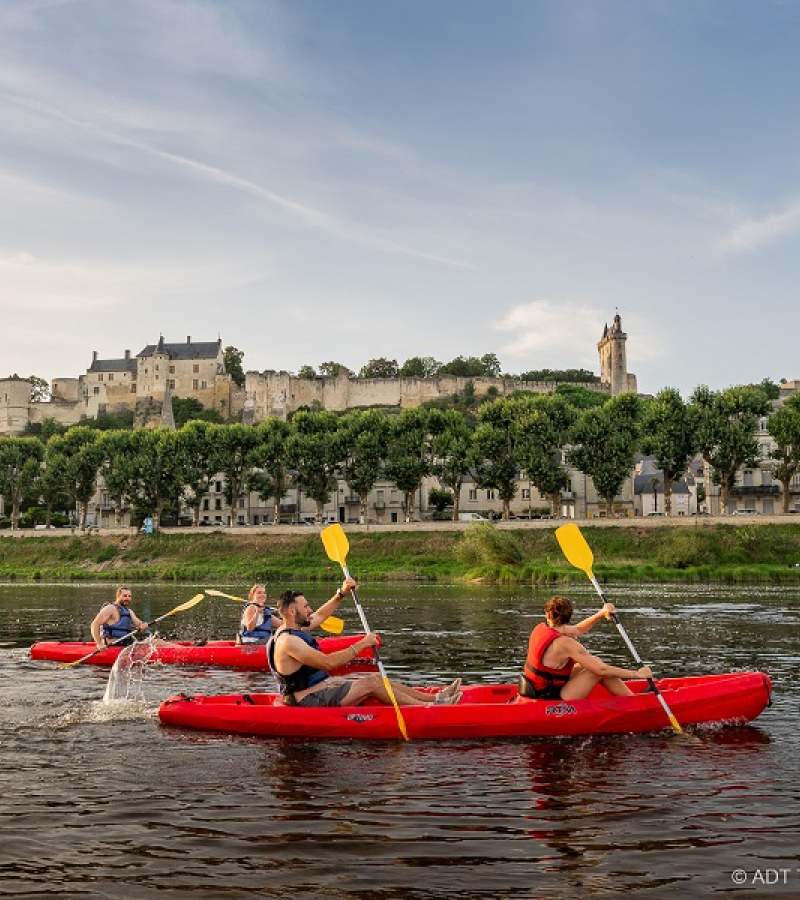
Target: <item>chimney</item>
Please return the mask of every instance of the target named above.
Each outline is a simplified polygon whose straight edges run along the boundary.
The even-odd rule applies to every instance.
[[[191,336],[187,336],[187,344],[191,344]]]
[[[92,361],[93,365],[97,360],[98,353],[95,349],[95,351],[93,351]]]
[[[125,352],[125,361],[130,360],[130,356],[131,352],[130,349],[126,349]]]

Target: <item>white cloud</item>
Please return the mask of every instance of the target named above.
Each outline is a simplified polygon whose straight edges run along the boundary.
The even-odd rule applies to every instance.
[[[724,254],[751,251],[795,232],[800,226],[800,201],[781,213],[777,213],[761,219],[751,219],[740,224],[721,238],[717,245],[718,251]]]
[[[541,360],[573,360],[568,367],[573,367],[577,364],[597,366],[596,344],[602,335],[604,320],[602,315],[595,309],[586,304],[573,302],[557,302],[544,299],[513,307],[496,325],[497,331],[513,333],[510,341],[503,346],[502,350],[511,356],[520,357],[536,354]]]

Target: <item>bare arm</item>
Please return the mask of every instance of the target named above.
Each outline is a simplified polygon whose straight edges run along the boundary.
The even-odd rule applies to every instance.
[[[110,620],[112,613],[111,605],[107,605],[100,610],[91,623],[90,628],[92,637],[95,643],[98,648],[106,646],[102,635],[102,627]]]
[[[337,611],[340,602],[343,597],[349,594],[352,589],[357,589],[357,584],[353,578],[347,578],[331,599],[317,609],[311,616],[311,628],[315,628],[322,622]]]
[[[652,672],[648,666],[643,666],[637,670],[632,670],[610,665],[604,662],[598,657],[590,653],[579,642],[569,638],[569,643],[563,648],[574,662],[578,665],[602,678],[615,677],[622,679],[647,678],[652,677]]]
[[[614,605],[610,603],[606,603],[600,610],[573,626],[567,626],[564,630],[564,634],[571,637],[579,637],[584,635],[590,631],[596,624],[604,618],[609,620],[616,611]]]
[[[376,646],[378,642],[378,636],[371,632],[355,643],[341,650],[330,653],[324,653],[311,647],[303,640],[293,635],[282,638],[279,645],[276,649],[276,657],[287,657],[298,663],[329,671],[341,666],[353,660],[361,650],[371,646]]]

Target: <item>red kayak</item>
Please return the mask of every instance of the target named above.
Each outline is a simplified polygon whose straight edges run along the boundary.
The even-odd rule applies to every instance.
[[[233,641],[210,641],[194,643],[178,641],[156,644],[148,661],[168,664],[223,667],[241,669],[265,670],[269,668],[264,644],[237,644]],[[73,662],[97,649],[93,642],[77,642],[54,641],[36,643],[30,648],[31,659]],[[363,634],[320,638],[319,643],[323,652],[329,653],[346,648],[360,640]],[[346,672],[372,670],[376,668],[372,651],[368,648],[360,652],[356,658],[340,670]],[[112,666],[122,651],[122,646],[108,648],[86,660],[86,664]]]
[[[671,726],[655,694],[646,692],[647,681],[629,681],[634,697],[614,697],[599,686],[587,700],[531,700],[519,697],[514,684],[463,687],[463,698],[458,705],[403,706],[402,712],[410,739],[498,738],[516,736],[555,736],[658,731]],[[217,696],[174,696],[160,704],[159,715],[162,724],[240,734],[321,739],[397,739],[401,737],[394,707],[374,703],[357,707],[302,708],[283,705],[277,694],[255,693]],[[745,723],[757,717],[770,702],[772,683],[766,674],[759,672],[741,672],[728,674],[664,679],[657,683],[680,725],[707,723]]]

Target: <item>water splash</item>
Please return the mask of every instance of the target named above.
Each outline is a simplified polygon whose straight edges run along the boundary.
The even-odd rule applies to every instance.
[[[154,638],[150,637],[142,641],[136,642],[124,648],[118,657],[111,671],[103,699],[103,703],[107,705],[121,701],[128,701],[145,702],[143,687],[146,665],[155,652]]]

